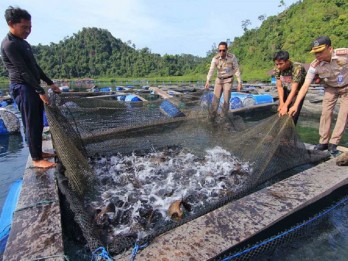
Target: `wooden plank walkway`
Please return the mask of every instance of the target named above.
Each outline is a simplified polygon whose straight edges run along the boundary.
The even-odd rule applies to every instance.
[[[348,183],[348,166],[336,166],[336,159],[332,159],[259,191],[224,206],[203,216],[155,238],[153,242],[143,250],[139,252],[136,258],[138,260],[192,260],[207,260],[214,257],[220,253],[248,239],[299,210],[313,203],[326,196],[338,188]],[[129,252],[121,256],[117,256],[117,260],[129,260],[131,254]]]
[[[13,221],[9,237],[3,257],[3,261],[35,260],[65,261],[64,253],[62,232],[60,207],[58,195],[58,189],[54,175],[55,169],[43,170],[32,168],[32,160],[29,155],[23,178],[23,183],[18,204],[13,217]],[[45,151],[52,151],[52,142],[49,140],[43,142],[43,147]]]

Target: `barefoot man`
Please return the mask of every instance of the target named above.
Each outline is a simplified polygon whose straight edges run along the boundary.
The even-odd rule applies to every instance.
[[[21,113],[22,120],[25,131],[25,135],[28,145],[30,154],[32,158],[34,167],[43,168],[50,168],[57,165],[44,159],[55,155],[42,151],[43,115],[44,103],[48,105],[49,101],[48,97],[45,93],[44,89],[40,86],[40,79],[48,84],[55,93],[60,93],[60,89],[45,74],[36,62],[30,46],[25,40],[29,35],[31,31],[31,15],[25,10],[18,8],[10,7],[5,12],[5,18],[9,28],[9,32],[5,37],[1,45],[1,56],[4,64],[9,74],[10,82],[10,93],[17,105]]]

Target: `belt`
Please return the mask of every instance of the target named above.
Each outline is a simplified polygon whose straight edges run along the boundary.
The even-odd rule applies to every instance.
[[[341,86],[331,86],[327,84],[326,83],[324,87],[338,88],[343,88],[348,87],[348,84]]]
[[[233,75],[226,77],[218,77],[218,79],[223,80],[228,79],[233,77]]]

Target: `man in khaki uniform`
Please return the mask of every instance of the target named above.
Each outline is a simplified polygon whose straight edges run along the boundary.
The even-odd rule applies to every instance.
[[[324,83],[325,91],[322,106],[322,112],[320,120],[319,133],[320,137],[319,144],[315,146],[315,149],[320,150],[324,150],[328,149],[330,153],[334,154],[338,153],[337,147],[344,133],[347,124],[348,112],[348,48],[343,48],[333,49],[331,45],[331,41],[329,37],[325,36],[321,36],[312,43],[312,48],[311,53],[314,53],[316,58],[311,64],[306,77],[305,82],[300,91],[293,107],[290,108],[289,113],[291,115],[295,114],[298,109],[298,106],[301,100],[305,95],[310,85],[316,74],[318,74],[320,78]],[[340,107],[335,127],[330,137],[330,128],[332,120],[334,107],[339,97],[340,99]]]
[[[228,48],[226,42],[220,42],[218,46],[218,54],[213,57],[209,71],[207,76],[207,80],[205,86],[206,89],[209,89],[210,81],[213,75],[216,67],[217,71],[217,78],[215,79],[214,94],[212,105],[212,116],[215,117],[218,109],[220,99],[223,91],[224,101],[222,107],[221,117],[225,117],[229,109],[229,104],[231,96],[231,91],[233,80],[233,75],[235,75],[238,82],[237,91],[240,91],[242,87],[240,72],[238,63],[236,58],[234,54],[227,53]]]

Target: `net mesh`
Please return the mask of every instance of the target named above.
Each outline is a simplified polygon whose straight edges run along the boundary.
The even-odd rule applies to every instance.
[[[91,250],[95,249],[96,243],[106,245],[113,254],[117,254],[132,247],[135,242],[148,242],[160,234],[217,208],[249,192],[259,185],[284,171],[306,163],[315,163],[327,158],[326,154],[307,150],[304,143],[300,141],[291,118],[274,115],[263,119],[253,119],[259,110],[264,115],[261,109],[230,113],[226,118],[210,118],[211,93],[196,91],[178,97],[162,100],[130,102],[124,101],[116,95],[100,96],[76,93],[66,93],[51,96],[51,105],[45,108],[55,149],[64,169],[63,174],[67,184],[63,189],[82,231],[87,230],[84,234]]]

